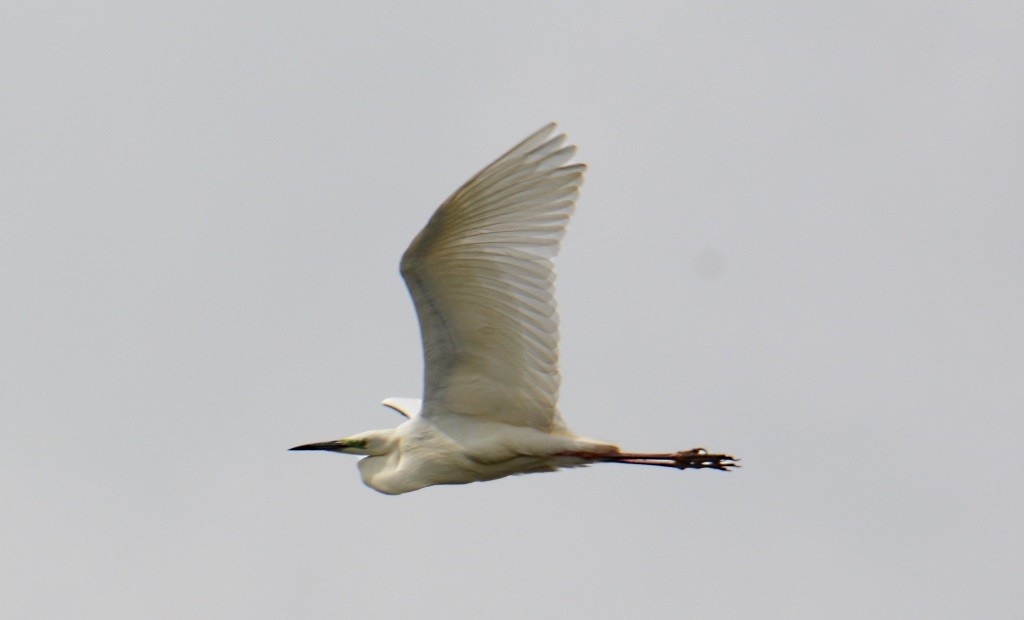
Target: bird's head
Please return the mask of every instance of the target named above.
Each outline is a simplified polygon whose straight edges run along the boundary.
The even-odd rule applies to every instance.
[[[336,440],[300,445],[289,449],[294,451],[303,450],[319,450],[367,456],[381,456],[389,453],[392,447],[394,430],[368,431],[352,436]]]

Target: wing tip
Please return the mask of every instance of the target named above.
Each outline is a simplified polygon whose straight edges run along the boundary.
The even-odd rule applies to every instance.
[[[417,415],[422,407],[422,401],[419,399],[404,397],[391,397],[384,399],[380,404],[395,411],[409,419]]]

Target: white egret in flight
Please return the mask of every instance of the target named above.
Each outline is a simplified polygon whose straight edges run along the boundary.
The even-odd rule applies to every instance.
[[[554,272],[551,260],[557,253],[583,179],[585,164],[568,164],[576,147],[564,146],[565,134],[552,136],[556,126],[552,123],[537,131],[473,177],[442,204],[402,256],[400,267],[418,313],[425,361],[424,399],[386,399],[383,404],[409,418],[394,429],[368,431],[342,439],[298,446],[291,450],[321,450],[365,456],[357,463],[364,483],[385,494],[400,494],[439,484],[460,484],[602,462],[653,465],[680,469],[709,468],[725,471],[736,465],[734,457],[698,449],[671,453],[624,453],[615,444],[583,438],[570,431],[557,409],[560,378],[557,362],[558,326],[553,290]]]

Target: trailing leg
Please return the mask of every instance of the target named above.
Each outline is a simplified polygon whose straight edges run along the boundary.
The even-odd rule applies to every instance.
[[[732,468],[739,466],[735,457],[724,454],[710,454],[703,447],[690,450],[671,453],[621,453],[563,452],[556,456],[569,456],[586,459],[595,462],[607,462],[648,465],[667,467],[683,470],[708,468],[723,471],[728,471]]]

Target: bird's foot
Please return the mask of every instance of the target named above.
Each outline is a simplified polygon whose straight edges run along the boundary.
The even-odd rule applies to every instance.
[[[724,454],[711,454],[706,450],[702,448],[697,448],[689,450],[677,452],[672,455],[673,462],[671,466],[681,470],[686,469],[694,469],[707,468],[716,469],[722,471],[728,471],[732,468],[736,467],[740,467],[735,457]]]

